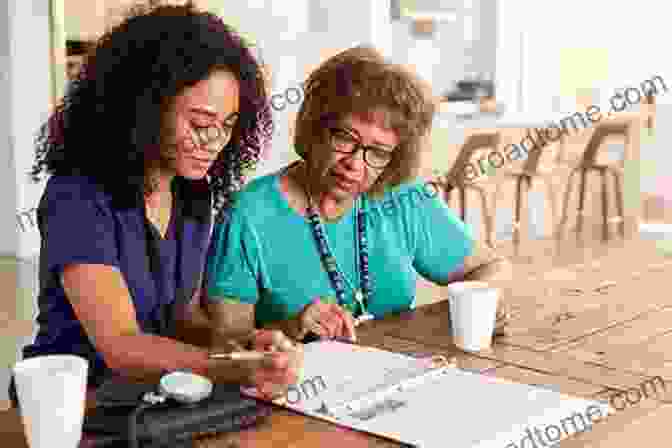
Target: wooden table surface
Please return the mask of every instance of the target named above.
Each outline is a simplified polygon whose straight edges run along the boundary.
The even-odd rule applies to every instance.
[[[524,275],[517,275],[515,283],[505,290],[505,296],[513,310],[511,335],[496,340],[491,350],[475,354],[462,353],[452,344],[447,303],[442,301],[362,326],[359,330],[360,343],[394,351],[417,355],[440,354],[457,357],[458,367],[523,383],[547,386],[570,395],[608,400],[616,395],[631,396],[658,376],[665,390],[625,402],[623,408],[586,432],[574,435],[560,444],[560,448],[648,446],[655,440],[658,447],[667,440],[667,423],[672,416],[672,394],[668,397],[667,379],[672,379],[672,299],[667,280],[672,273],[672,256],[660,250],[655,242],[634,240],[614,242],[586,249],[573,263],[529,271]],[[397,447],[396,443],[309,418],[278,408],[265,423],[253,429],[195,442],[197,447],[343,447]],[[0,412],[0,434],[10,448],[26,447],[20,419],[15,411]],[[450,428],[446,428],[446,441],[450,442]]]

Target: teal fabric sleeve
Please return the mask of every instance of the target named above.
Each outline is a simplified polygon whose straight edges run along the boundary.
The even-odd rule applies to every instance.
[[[206,289],[208,298],[211,302],[238,301],[242,303],[255,304],[259,299],[258,283],[259,247],[255,233],[246,220],[243,212],[239,209],[233,207],[227,220],[215,223],[206,267],[207,271]]]
[[[417,207],[415,213],[411,215],[416,222],[411,226],[415,234],[415,249],[413,265],[417,272],[428,280],[440,284],[445,284],[450,280],[451,274],[462,266],[465,257],[472,254],[474,246],[473,234],[469,226],[460,220],[452,209],[447,206],[438,196],[437,194],[424,200],[422,207]],[[421,187],[428,195],[432,187],[427,184]]]

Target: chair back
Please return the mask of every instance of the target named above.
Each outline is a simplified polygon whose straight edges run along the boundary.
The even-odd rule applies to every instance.
[[[584,151],[581,162],[582,166],[588,166],[595,165],[598,155],[598,151],[605,140],[609,137],[616,136],[624,138],[626,146],[628,145],[630,137],[630,124],[626,122],[613,122],[611,123],[605,123],[597,125]]]
[[[560,149],[560,143],[555,141],[545,141],[543,147],[527,152],[527,157],[522,165],[522,171],[532,175],[540,173],[541,167],[555,167],[559,161]],[[531,130],[528,130],[527,137],[531,137]],[[537,135],[537,138],[532,140],[540,141],[540,139]]]
[[[446,177],[448,184],[462,184],[465,182],[464,177],[465,170],[473,157],[478,151],[485,150],[490,150],[495,151],[500,143],[500,135],[497,131],[490,133],[481,133],[470,135],[463,145],[457,158]]]
[[[648,130],[649,134],[652,134],[654,129],[655,109],[656,102],[654,94],[648,93],[645,97],[643,101],[645,105],[645,126]]]

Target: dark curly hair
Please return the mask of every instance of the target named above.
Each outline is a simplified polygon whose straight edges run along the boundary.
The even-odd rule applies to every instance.
[[[229,203],[233,193],[242,187],[247,172],[255,167],[273,132],[272,116],[262,69],[244,39],[214,14],[198,10],[191,1],[182,6],[154,6],[139,4],[132,7],[122,22],[105,33],[88,56],[81,72],[61,102],[40,130],[36,140],[36,159],[31,174],[34,181],[39,181],[41,172],[57,175],[83,175],[92,179],[111,195],[120,207],[132,207],[146,188],[145,172],[152,148],[159,148],[164,113],[174,98],[187,88],[207,78],[214,71],[222,69],[232,73],[240,84],[240,116],[229,144],[220,154],[208,173],[217,212]]]

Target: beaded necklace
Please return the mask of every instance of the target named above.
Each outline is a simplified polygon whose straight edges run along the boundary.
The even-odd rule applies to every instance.
[[[306,211],[318,248],[323,266],[327,273],[335,291],[338,304],[347,309],[360,319],[365,320],[374,317],[367,312],[367,307],[372,290],[369,270],[368,243],[366,236],[366,212],[361,206],[359,196],[355,202],[355,224],[357,237],[355,243],[358,254],[356,262],[360,285],[359,290],[352,286],[340,268],[327,240],[325,228],[313,203],[312,198],[306,189],[308,204]],[[345,298],[344,279],[354,291],[354,298],[358,306],[355,311],[353,304],[346,303]]]

